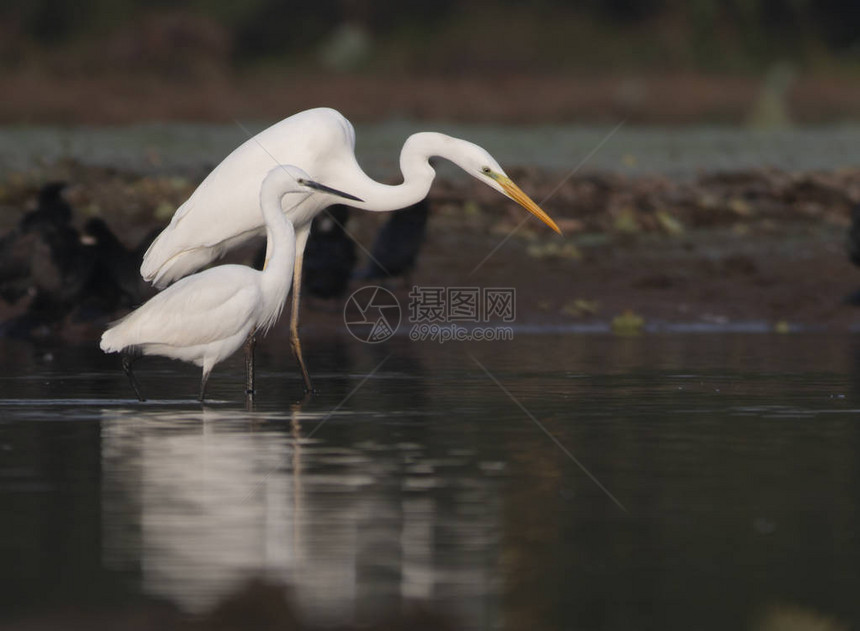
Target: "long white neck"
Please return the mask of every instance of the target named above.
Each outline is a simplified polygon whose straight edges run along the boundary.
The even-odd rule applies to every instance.
[[[402,148],[400,159],[403,182],[397,185],[387,185],[377,182],[366,175],[356,163],[353,168],[344,169],[345,173],[342,177],[333,180],[333,185],[362,199],[364,203],[349,201],[342,202],[351,206],[371,211],[390,211],[413,205],[426,197],[435,176],[435,171],[429,163],[429,158],[436,156],[456,161],[457,145],[466,142],[440,133],[430,132],[419,132],[408,137]]]
[[[263,182],[260,193],[260,204],[266,227],[267,243],[265,265],[261,273],[263,290],[268,317],[261,327],[265,330],[276,321],[286,300],[290,288],[295,261],[296,247],[296,239],[294,227],[281,210],[281,200],[285,194],[282,181],[270,175]]]

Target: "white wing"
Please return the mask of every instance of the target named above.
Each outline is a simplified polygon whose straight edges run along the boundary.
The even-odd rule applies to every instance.
[[[255,325],[261,309],[261,295],[258,272],[250,268],[236,265],[223,265],[183,279],[157,295],[106,331],[102,337],[101,348],[107,352],[115,352],[127,347],[151,344],[162,344],[181,347],[204,345],[233,336]]]
[[[260,184],[268,172],[275,164],[293,164],[305,170],[311,177],[329,159],[347,152],[352,156],[354,148],[354,132],[351,124],[337,111],[327,108],[318,108],[298,113],[272,126],[243,143],[220,163],[177,211],[167,228],[157,237],[145,254],[141,268],[141,276],[159,286],[163,286],[219,257],[228,249],[262,232],[264,224],[259,205]],[[286,196],[285,205],[294,204],[297,200]]]

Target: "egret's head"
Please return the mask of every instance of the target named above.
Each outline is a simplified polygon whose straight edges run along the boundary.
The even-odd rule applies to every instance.
[[[458,144],[457,157],[453,161],[471,175],[480,181],[495,189],[514,201],[533,214],[560,235],[561,231],[553,220],[507,176],[496,160],[484,148],[469,142],[460,140]]]

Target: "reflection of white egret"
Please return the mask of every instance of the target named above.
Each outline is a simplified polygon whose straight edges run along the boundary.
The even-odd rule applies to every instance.
[[[288,422],[289,416],[267,413],[265,417],[206,407],[200,410],[105,410],[102,414],[102,501],[105,561],[110,569],[140,573],[141,589],[149,595],[169,599],[189,613],[203,613],[220,599],[238,589],[247,578],[296,566],[296,552],[292,530],[296,521],[293,473],[282,465],[293,448],[291,437],[277,431],[247,429],[257,420]]]
[[[246,344],[248,376],[247,391],[253,393],[253,343],[256,332],[265,333],[279,317],[289,291],[296,250],[295,232],[292,224],[281,211],[283,198],[290,194],[303,194],[300,200],[291,199],[287,205],[294,205],[313,195],[358,199],[312,181],[301,169],[289,166],[278,166],[269,170],[259,189],[258,198],[267,234],[266,264],[261,272],[241,265],[224,265],[201,272],[180,280],[116,323],[103,334],[100,346],[106,352],[124,352],[123,366],[138,397],[143,399],[131,369],[132,354],[159,355],[191,362],[202,367],[200,399],[204,398],[206,383],[213,367]]]
[[[558,227],[546,213],[508,178],[495,159],[484,149],[470,142],[434,132],[415,133],[406,140],[400,155],[403,183],[393,186],[380,184],[367,176],[358,165],[354,155],[355,137],[353,127],[340,113],[326,107],[301,112],[278,123],[246,141],[217,166],[175,214],[170,224],[153,243],[144,258],[140,274],[160,288],[220,257],[228,250],[258,234],[263,225],[256,209],[256,188],[258,179],[271,168],[273,161],[299,165],[315,178],[360,196],[363,201],[346,203],[365,210],[388,211],[410,206],[425,198],[436,174],[428,159],[437,156],[450,160],[471,175],[515,201],[558,232]],[[291,324],[291,343],[302,372],[306,390],[311,390],[311,381],[302,356],[297,327],[303,252],[313,217],[335,201],[318,196],[310,196],[285,211],[295,226],[297,237]]]
[[[302,618],[313,628],[350,627],[399,602],[418,599],[435,605],[462,620],[464,629],[499,627],[494,605],[499,587],[499,538],[504,527],[500,485],[484,473],[478,455],[467,448],[448,454],[380,432],[380,440],[333,442],[308,437],[309,430],[331,415],[293,410],[247,414],[227,408],[181,409],[121,407],[101,411],[101,472],[102,556],[108,569],[139,578],[142,593],[173,603],[188,613],[203,613],[255,575],[289,585]],[[363,413],[341,411],[336,415],[348,423],[361,422]]]

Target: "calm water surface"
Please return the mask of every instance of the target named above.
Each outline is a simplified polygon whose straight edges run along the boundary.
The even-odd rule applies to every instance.
[[[115,360],[89,347],[51,349],[0,341],[0,603],[1,619],[83,602],[96,607],[142,598],[169,602],[185,612],[202,613],[254,576],[290,584],[296,607],[307,621],[321,625],[370,622],[414,599],[445,613],[463,629],[744,629],[775,608],[795,607],[857,626],[860,617],[860,342],[842,335],[648,335],[640,337],[522,335],[509,343],[442,346],[399,339],[374,347],[347,338],[307,341],[305,348],[322,393],[309,403],[296,403],[300,383],[287,354],[263,348],[257,405],[249,411],[241,399],[241,359],[230,360],[212,375],[209,405],[202,408],[192,400],[199,374],[191,367],[157,359],[140,361],[138,375],[152,402],[136,403]]]

